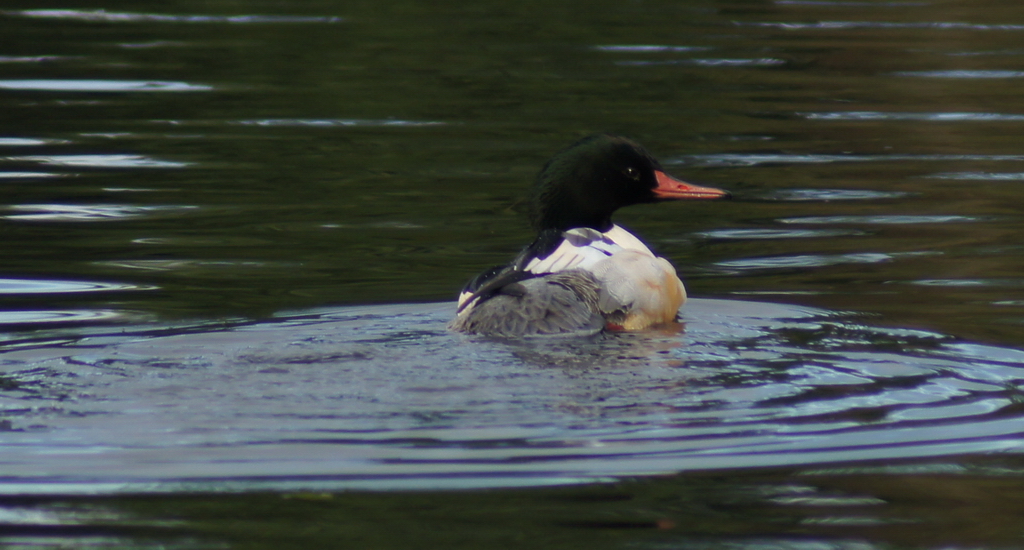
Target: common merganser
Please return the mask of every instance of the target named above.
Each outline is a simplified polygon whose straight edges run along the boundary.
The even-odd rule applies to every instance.
[[[655,255],[640,239],[611,221],[611,214],[623,206],[666,200],[723,198],[730,195],[723,190],[695,185],[672,178],[643,147],[624,137],[598,133],[578,141],[549,160],[538,175],[531,200],[530,220],[538,235],[510,264],[489,269],[469,282],[459,297],[457,317],[448,325],[451,330],[504,337],[593,334],[605,329],[634,331],[675,320],[687,294],[670,261]]]

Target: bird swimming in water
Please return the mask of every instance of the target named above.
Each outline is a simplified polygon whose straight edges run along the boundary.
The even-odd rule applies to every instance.
[[[531,199],[530,219],[538,237],[509,264],[487,270],[470,281],[459,296],[457,316],[449,325],[450,330],[501,337],[590,335],[605,329],[634,331],[675,320],[687,294],[670,261],[655,255],[639,238],[611,221],[611,215],[622,206],[668,200],[728,198],[729,194],[723,190],[689,184],[669,176],[660,165],[642,146],[624,137],[598,133],[578,141],[549,160],[538,175]]]

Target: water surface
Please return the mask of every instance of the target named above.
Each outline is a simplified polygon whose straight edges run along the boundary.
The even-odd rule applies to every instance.
[[[452,305],[357,307],[223,329],[155,329],[61,341],[19,342],[5,355],[7,395],[36,402],[35,407],[8,411],[11,425],[3,462],[9,492],[94,491],[97,487],[165,491],[211,480],[205,487],[434,488],[551,484],[680,471],[1020,450],[1019,385],[1024,379],[1024,352],[964,343],[930,332],[873,328],[825,311],[752,302],[693,300],[681,326],[666,330],[583,339],[508,342],[451,334],[444,329]]]
[[[0,541],[9,546],[317,547],[343,540],[371,547],[665,547],[1002,548],[1020,545],[1020,394],[1024,316],[1021,135],[1024,16],[1015,2],[845,1],[523,3],[117,2],[42,5],[14,0],[0,10],[0,224],[4,239],[0,284]],[[646,145],[675,175],[734,191],[732,202],[637,206],[618,216],[678,266],[694,299],[674,330],[562,343],[491,342],[449,334],[443,328],[460,284],[484,268],[507,261],[529,238],[521,200],[538,168],[554,151],[595,130],[628,134]]]

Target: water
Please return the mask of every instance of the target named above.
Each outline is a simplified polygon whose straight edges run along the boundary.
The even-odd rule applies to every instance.
[[[21,342],[7,355],[7,394],[37,405],[8,413],[21,429],[8,434],[3,462],[8,492],[93,492],[99,487],[128,491],[233,488],[444,488],[543,485],[692,470],[913,457],[984,451],[1021,451],[1023,427],[1018,416],[1024,351],[964,343],[930,332],[873,328],[825,311],[752,302],[693,300],[681,326],[656,332],[563,341],[498,342],[446,332],[452,304],[354,307],[228,328],[150,329],[120,335],[102,334],[71,341]]]
[[[140,2],[63,6],[9,1],[0,16],[0,217],[5,256],[0,272],[0,538],[6,546],[310,548],[346,542],[373,547],[1010,547],[1020,545],[1021,395],[1024,362],[1020,132],[1024,15],[1014,2],[696,2],[504,4]],[[446,333],[456,291],[471,275],[511,257],[529,238],[520,198],[550,153],[594,130],[626,133],[647,146],[675,175],[734,191],[733,202],[636,206],[617,216],[678,265],[693,296],[680,327],[576,342],[493,342]]]

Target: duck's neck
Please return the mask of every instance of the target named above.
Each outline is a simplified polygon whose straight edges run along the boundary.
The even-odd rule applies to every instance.
[[[605,232],[613,227],[611,216],[614,210],[601,206],[602,201],[598,200],[594,197],[583,196],[564,189],[547,188],[537,191],[533,198],[531,210],[531,221],[534,229],[540,232],[547,230],[564,231],[575,228],[591,228],[601,232]]]

